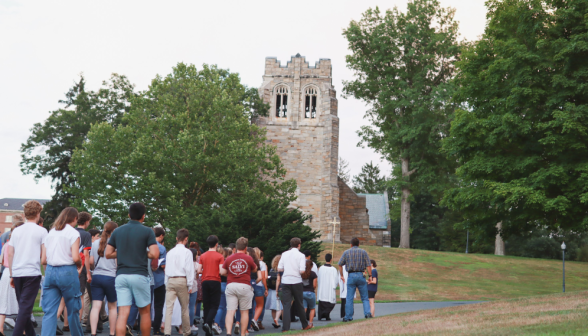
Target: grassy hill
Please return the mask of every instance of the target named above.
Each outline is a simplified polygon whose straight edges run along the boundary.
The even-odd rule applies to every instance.
[[[515,298],[556,293],[562,293],[562,261],[476,254],[471,254],[405,249],[362,246],[378,264],[379,280],[379,289],[376,299],[380,301],[432,301],[455,300],[490,300]],[[584,290],[588,290],[588,263],[566,261],[566,291],[570,292]],[[334,259],[338,260],[348,245],[338,244],[335,248]],[[325,244],[326,253],[330,253],[332,244]]]
[[[588,291],[559,294],[555,294],[489,302],[441,309],[428,310],[385,316],[367,320],[362,319],[348,323],[340,323],[304,332],[304,335],[344,336],[349,335],[584,335],[588,334]]]

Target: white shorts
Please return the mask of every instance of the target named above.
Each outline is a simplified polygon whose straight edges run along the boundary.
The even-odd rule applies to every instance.
[[[226,287],[225,293],[226,297],[227,306],[227,310],[249,310],[252,306],[252,302],[254,295],[253,289],[251,285],[247,284],[237,283],[229,283]]]

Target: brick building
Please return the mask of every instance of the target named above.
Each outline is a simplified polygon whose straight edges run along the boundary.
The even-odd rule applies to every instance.
[[[24,215],[23,207],[25,202],[31,199],[8,198],[4,198],[0,200],[0,234],[10,230],[12,223],[12,217],[17,214]],[[45,199],[37,199],[42,205],[49,201]]]
[[[389,211],[384,214],[384,222],[378,217],[377,226],[371,225],[367,195],[358,195],[342,181],[338,178],[339,120],[337,113],[338,104],[334,87],[332,83],[331,59],[321,59],[311,67],[304,57],[297,53],[284,67],[274,56],[265,59],[265,71],[260,91],[264,101],[270,105],[270,111],[268,117],[257,117],[254,122],[267,130],[267,142],[276,146],[278,154],[287,171],[286,178],[297,180],[297,200],[290,205],[299,208],[312,218],[307,224],[314,229],[322,232],[321,240],[331,241],[334,235],[335,241],[348,242],[353,237],[359,237],[363,244],[376,245],[386,245],[384,237],[391,227],[387,216]],[[335,218],[340,218],[340,225],[333,227],[330,223]]]

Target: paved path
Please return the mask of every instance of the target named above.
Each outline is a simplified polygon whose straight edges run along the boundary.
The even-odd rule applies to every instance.
[[[446,302],[412,302],[390,303],[376,303],[376,316],[381,316],[414,311],[458,306],[466,304],[479,303],[484,301],[448,301]],[[276,329],[271,326],[272,320],[271,311],[266,311],[263,324],[267,329],[251,334],[251,336],[258,334],[266,334],[280,332],[282,328]],[[314,323],[315,326],[324,326],[332,323],[341,322],[340,311],[340,306],[338,303],[331,314],[332,321],[319,321],[315,318]],[[354,320],[364,319],[363,313],[363,309],[361,304],[354,304]],[[292,329],[300,330],[301,326],[300,322],[290,324]],[[103,333],[99,336],[108,336],[108,325],[106,322]],[[41,327],[42,317],[38,316],[39,326],[36,333],[41,334]],[[11,330],[5,329],[5,336],[12,336]],[[172,334],[179,335],[174,328]],[[204,332],[200,330],[198,335],[204,335]],[[64,336],[68,336],[71,334],[67,331]],[[59,322],[60,328],[63,323]]]

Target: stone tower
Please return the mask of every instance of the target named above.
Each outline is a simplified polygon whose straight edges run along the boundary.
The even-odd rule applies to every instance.
[[[265,59],[265,71],[260,91],[264,101],[270,105],[269,117],[256,118],[256,124],[267,129],[267,141],[275,145],[282,162],[287,170],[286,178],[297,180],[297,200],[290,205],[299,208],[305,213],[313,217],[306,223],[314,229],[322,231],[321,239],[331,241],[333,237],[333,226],[327,223],[339,214],[339,190],[337,173],[338,155],[339,119],[337,115],[337,105],[336,92],[332,84],[332,71],[330,59],[321,59],[311,67],[304,57],[297,53],[284,67],[274,56]],[[334,233],[336,241],[340,241],[340,228],[338,225]]]

